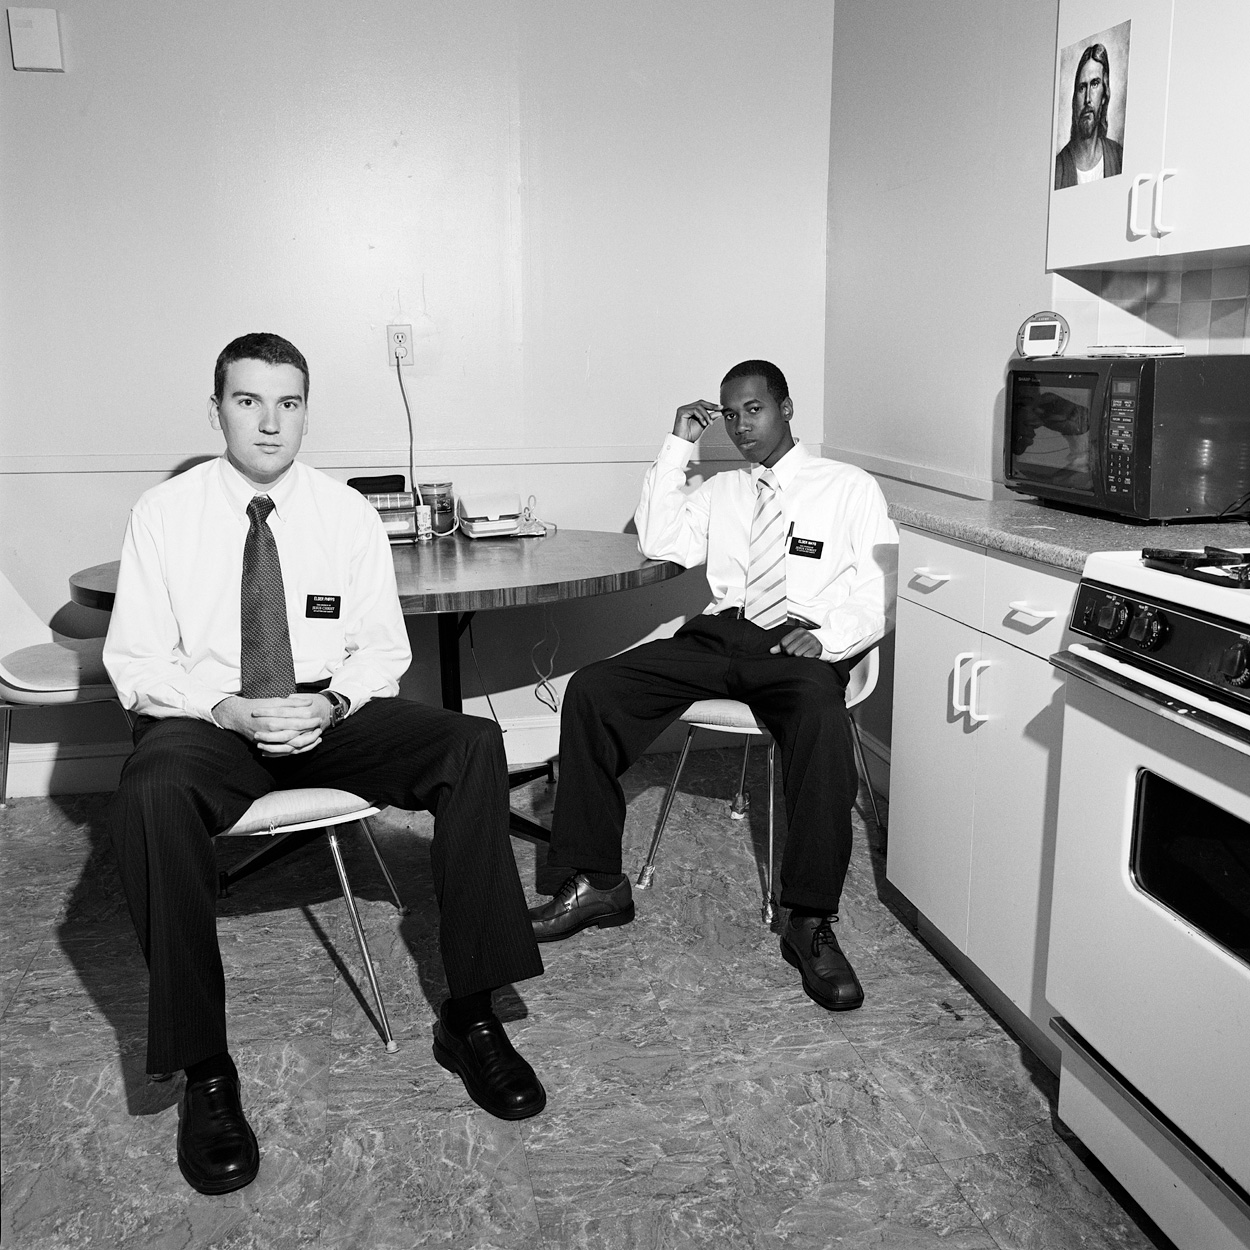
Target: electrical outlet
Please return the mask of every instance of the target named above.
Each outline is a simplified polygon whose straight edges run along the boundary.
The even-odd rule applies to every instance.
[[[412,337],[412,327],[408,324],[393,324],[387,326],[388,365],[393,367],[397,358],[402,366],[411,366],[413,362]]]

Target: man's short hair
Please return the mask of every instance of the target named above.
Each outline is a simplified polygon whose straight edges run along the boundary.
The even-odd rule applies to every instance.
[[[1074,75],[1071,133],[1070,138],[1075,141],[1078,137],[1078,122],[1077,95],[1081,72],[1085,65],[1091,60],[1097,60],[1103,70],[1103,93],[1097,120],[1097,134],[1105,137],[1107,129],[1107,115],[1111,92],[1109,58],[1106,48],[1100,43],[1095,43],[1086,47],[1079,59]]]
[[[307,363],[302,353],[286,339],[273,333],[257,332],[244,335],[234,340],[223,349],[217,358],[214,374],[214,397],[219,404],[222,400],[228,366],[233,362],[246,359],[256,359],[270,365],[291,365],[299,369],[304,379],[304,397],[307,401],[309,386],[309,372]]]
[[[768,361],[756,359],[741,362],[732,367],[720,382],[722,387],[733,380],[749,377],[761,377],[765,380],[767,388],[774,401],[779,405],[789,398],[788,384],[782,371],[774,364]]]

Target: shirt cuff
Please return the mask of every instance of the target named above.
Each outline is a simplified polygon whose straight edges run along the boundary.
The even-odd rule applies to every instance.
[[[671,433],[666,436],[656,462],[666,467],[685,468],[694,454],[696,444]]]

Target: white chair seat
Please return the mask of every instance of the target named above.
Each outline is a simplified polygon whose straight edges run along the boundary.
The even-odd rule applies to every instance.
[[[753,734],[767,734],[767,730],[752,713],[744,702],[727,698],[716,698],[696,701],[690,705],[680,717],[681,721],[693,727]],[[874,648],[851,669],[845,693],[845,700],[848,710],[862,702],[875,690],[879,668],[879,654]]]
[[[680,717],[682,722],[697,728],[718,729],[742,733],[763,734],[768,732],[758,721],[745,703],[736,700],[719,698],[696,701]]]
[[[12,702],[44,704],[114,698],[102,658],[103,639],[67,639],[28,646],[12,652],[0,659],[0,692]]]
[[[340,789],[311,787],[291,790],[275,790],[254,801],[247,811],[223,836],[235,836],[267,834],[278,830],[294,832],[305,828],[316,828],[359,820],[378,813],[378,809],[356,795]]]
[[[16,708],[112,701],[117,699],[102,662],[103,638],[75,639],[58,637],[32,610],[6,576],[0,573],[0,766],[0,809],[7,803],[8,772],[11,722]]]

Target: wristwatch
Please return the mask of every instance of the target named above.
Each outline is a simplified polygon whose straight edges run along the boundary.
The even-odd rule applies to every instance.
[[[350,701],[348,697],[327,688],[320,693],[331,703],[332,709],[331,721],[327,729],[332,729],[342,722],[350,710]]]

